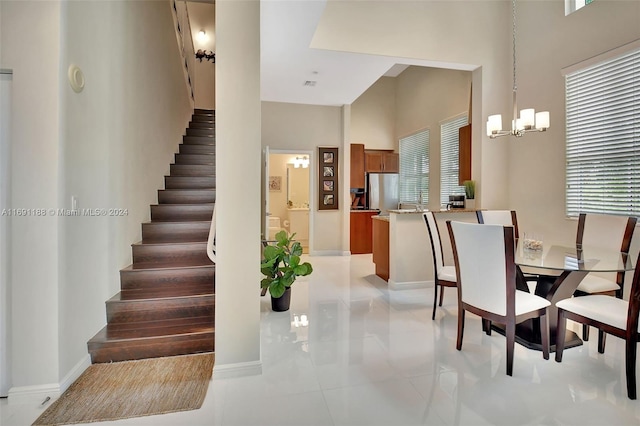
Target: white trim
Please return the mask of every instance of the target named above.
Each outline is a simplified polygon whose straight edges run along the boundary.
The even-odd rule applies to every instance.
[[[61,389],[59,384],[51,384],[15,387],[9,388],[8,403],[11,404],[20,404],[41,403],[48,397],[55,399],[61,395]]]
[[[311,256],[350,256],[351,252],[349,251],[333,250],[315,250],[309,252],[310,257]]]
[[[214,365],[213,375],[214,379],[220,379],[235,378],[262,374],[262,365],[261,361],[251,361],[251,362],[228,364],[219,365],[217,364]]]
[[[395,282],[394,280],[388,279],[388,285],[389,289],[394,290],[402,290],[422,288],[434,288],[434,281],[432,280],[423,281],[401,282]]]
[[[41,403],[48,397],[52,399],[56,399],[74,383],[80,376],[91,364],[90,354],[86,354],[65,376],[59,384],[50,384],[15,387],[9,388],[8,401],[9,404]]]
[[[63,392],[67,390],[80,376],[91,364],[91,358],[89,354],[86,354],[65,376],[62,380],[60,384],[60,388]]]
[[[606,61],[624,54],[633,50],[640,49],[640,39],[638,39],[613,49],[607,51],[582,61],[568,66],[561,69],[561,75],[564,76]]]

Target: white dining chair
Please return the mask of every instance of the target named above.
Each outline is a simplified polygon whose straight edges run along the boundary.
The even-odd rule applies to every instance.
[[[633,217],[611,215],[607,214],[581,213],[579,216],[576,240],[576,247],[591,246],[607,248],[628,254],[637,219]],[[580,282],[574,295],[579,296],[592,295],[596,294],[614,296],[621,299],[623,295],[625,272],[609,273],[599,272],[601,273],[590,273]],[[605,340],[605,334],[600,330],[598,347],[604,352]],[[587,341],[589,337],[589,325],[583,324],[583,340]]]
[[[532,318],[539,318],[543,358],[549,359],[549,333],[547,309],[550,303],[547,299],[516,289],[516,275],[514,230],[512,226],[478,224],[447,221],[453,250],[458,282],[458,327],[456,348],[461,351],[464,331],[465,311],[474,313],[490,323],[494,322],[505,326],[507,357],[506,375],[512,376],[513,366],[516,324]]]
[[[513,226],[516,240],[519,238],[519,232],[516,211],[512,210],[477,210],[476,212],[478,223],[483,224],[495,224],[508,226],[509,225]]]
[[[629,399],[635,400],[637,396],[636,389],[636,369],[637,345],[640,340],[639,315],[640,311],[640,256],[637,257],[630,293],[629,301],[605,295],[588,295],[581,297],[572,297],[557,302],[558,314],[556,350],[555,358],[558,363],[562,361],[565,340],[566,326],[566,320],[569,319],[585,325],[591,325],[606,333],[610,334],[625,340],[625,354],[627,394]]]
[[[434,299],[432,316],[432,320],[435,320],[436,308],[438,301],[438,290],[440,290],[439,306],[442,306],[445,287],[457,287],[457,280],[455,266],[451,265],[444,266],[443,253],[440,235],[434,213],[430,211],[423,214],[430,238],[432,252],[434,275]]]

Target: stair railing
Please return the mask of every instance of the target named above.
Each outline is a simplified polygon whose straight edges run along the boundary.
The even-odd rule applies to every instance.
[[[195,104],[194,90],[195,82],[195,52],[191,30],[187,5],[187,1],[170,0],[173,13],[174,26],[176,31],[176,37],[181,57],[182,66],[189,96],[192,108]]]
[[[211,261],[215,263],[216,261],[216,248],[215,244],[216,224],[216,207],[214,203],[214,206],[211,223],[210,230],[208,237],[207,246],[207,254]]]

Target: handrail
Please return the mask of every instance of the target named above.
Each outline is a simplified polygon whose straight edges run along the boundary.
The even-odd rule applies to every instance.
[[[190,101],[193,107],[195,101],[194,89],[195,83],[195,73],[191,70],[195,70],[195,51],[191,34],[191,30],[187,5],[187,1],[170,0],[173,13],[174,24],[176,31],[176,37],[183,65],[183,70],[187,87],[189,93]]]
[[[211,261],[215,263],[216,261],[216,248],[215,244],[216,228],[216,207],[214,203],[214,205],[212,217],[209,235],[208,234],[207,249],[207,254]]]

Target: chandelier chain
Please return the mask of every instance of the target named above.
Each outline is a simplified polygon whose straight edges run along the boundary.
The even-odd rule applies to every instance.
[[[512,0],[513,5],[512,9],[513,29],[513,38],[512,42],[513,50],[513,87],[514,93],[517,89],[516,74],[516,0]]]

